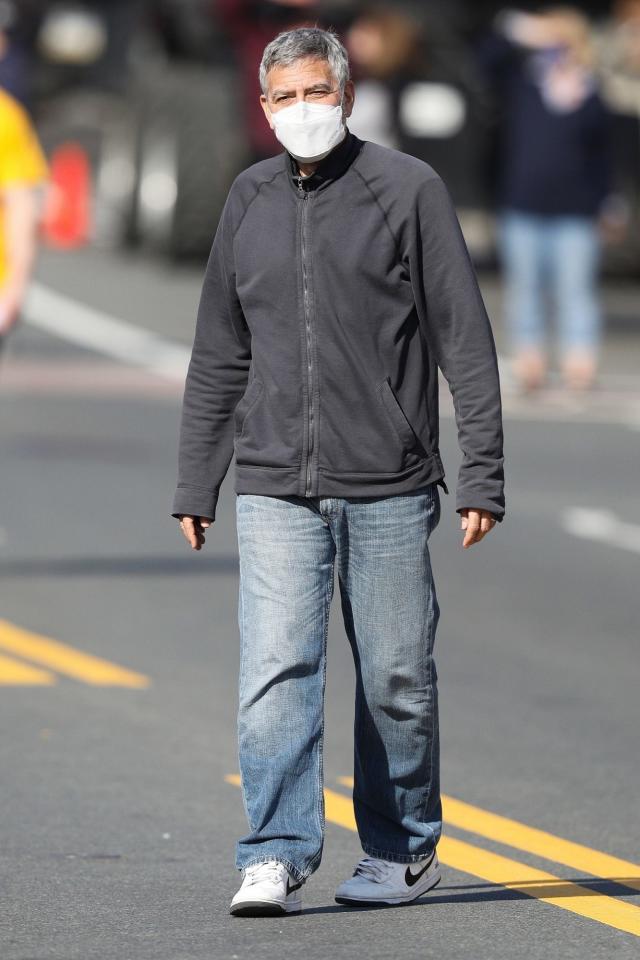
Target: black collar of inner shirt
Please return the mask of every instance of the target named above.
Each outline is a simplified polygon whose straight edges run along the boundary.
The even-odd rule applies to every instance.
[[[347,128],[345,137],[330,152],[326,157],[319,161],[313,173],[306,177],[302,176],[301,183],[304,189],[309,190],[315,189],[339,177],[350,164],[359,150],[363,142]],[[298,189],[300,174],[297,160],[285,149],[285,155],[288,161],[289,170],[294,187]]]

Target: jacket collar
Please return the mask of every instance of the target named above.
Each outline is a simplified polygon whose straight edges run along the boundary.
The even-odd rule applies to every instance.
[[[355,158],[364,142],[347,128],[346,136],[331,151],[328,155],[319,162],[315,170],[310,176],[302,178],[302,187],[307,190],[321,189],[325,187],[332,181],[340,177]],[[298,179],[300,175],[297,161],[286,149],[284,153],[285,163],[289,172],[289,179],[294,189],[298,191]]]

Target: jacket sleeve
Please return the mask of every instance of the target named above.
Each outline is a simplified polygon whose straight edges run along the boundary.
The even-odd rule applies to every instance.
[[[505,514],[502,405],[496,349],[492,330],[473,265],[448,188],[438,174],[424,180],[419,187],[416,213],[412,281],[420,322],[428,344],[449,385],[454,404],[459,443],[463,456],[459,471],[456,498],[456,512],[469,508],[489,510],[500,522]]]
[[[596,214],[606,212],[607,204],[610,200],[614,187],[614,156],[613,152],[614,136],[614,123],[613,116],[600,94],[596,93],[590,97],[588,105],[584,111],[586,119],[585,125],[587,129],[585,138],[589,144],[589,167],[594,187],[594,193],[597,206]]]
[[[251,337],[236,293],[231,209],[232,199],[230,194],[223,210],[210,251],[198,308],[194,341],[186,378],[182,406],[178,459],[178,480],[170,515],[177,518],[182,514],[214,518],[220,486],[228,470],[234,450],[234,411],[247,386],[251,357]]]

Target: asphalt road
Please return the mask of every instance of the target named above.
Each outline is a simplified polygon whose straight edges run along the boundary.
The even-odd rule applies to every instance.
[[[441,615],[436,644],[440,682],[443,789],[447,797],[441,886],[411,906],[371,910],[340,907],[332,893],[362,854],[349,815],[349,778],[352,773],[353,666],[335,598],[329,640],[325,732],[326,840],[322,865],[304,888],[304,912],[287,918],[231,918],[227,906],[241,879],[233,864],[235,841],[247,828],[236,779],[237,562],[232,465],[204,551],[192,552],[169,513],[174,488],[182,384],[175,370],[190,347],[203,267],[174,270],[145,259],[87,250],[77,254],[41,253],[36,297],[0,362],[0,703],[2,786],[0,849],[0,955],[3,960],[216,960],[224,958],[331,957],[491,960],[495,958],[638,958],[640,945],[639,713],[640,663],[640,324],[632,326],[638,298],[622,288],[607,292],[610,320],[601,388],[585,402],[568,401],[557,388],[526,404],[510,395],[507,365],[504,379],[507,518],[483,542],[464,552],[453,496],[442,496],[443,516],[430,544]],[[155,365],[144,367],[145,339],[127,354],[116,328],[103,327],[89,349],[87,339],[105,313],[158,335]],[[442,449],[450,490],[460,463],[452,412],[443,393]],[[499,290],[490,278],[483,284],[500,350]],[[55,295],[71,298],[95,313],[75,316]]]

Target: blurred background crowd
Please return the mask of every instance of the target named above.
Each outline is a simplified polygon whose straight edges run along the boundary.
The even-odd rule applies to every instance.
[[[335,29],[349,50],[357,97],[349,128],[359,136],[405,151],[429,162],[449,185],[472,257],[479,269],[503,273],[505,322],[509,331],[515,376],[525,392],[543,385],[548,367],[545,334],[550,302],[554,305],[563,374],[567,385],[581,390],[595,383],[605,320],[598,290],[603,277],[635,285],[640,269],[640,0],[596,0],[579,6],[532,3],[509,7],[487,0],[413,0],[378,3],[349,0],[99,0],[60,2],[0,0],[0,217],[4,217],[0,255],[0,335],[17,321],[36,242],[63,248],[90,244],[110,248],[139,246],[163,258],[206,257],[230,183],[241,168],[282,150],[262,114],[258,99],[258,66],[264,45],[281,30],[310,23]],[[30,198],[34,187],[44,194],[36,215]]]

